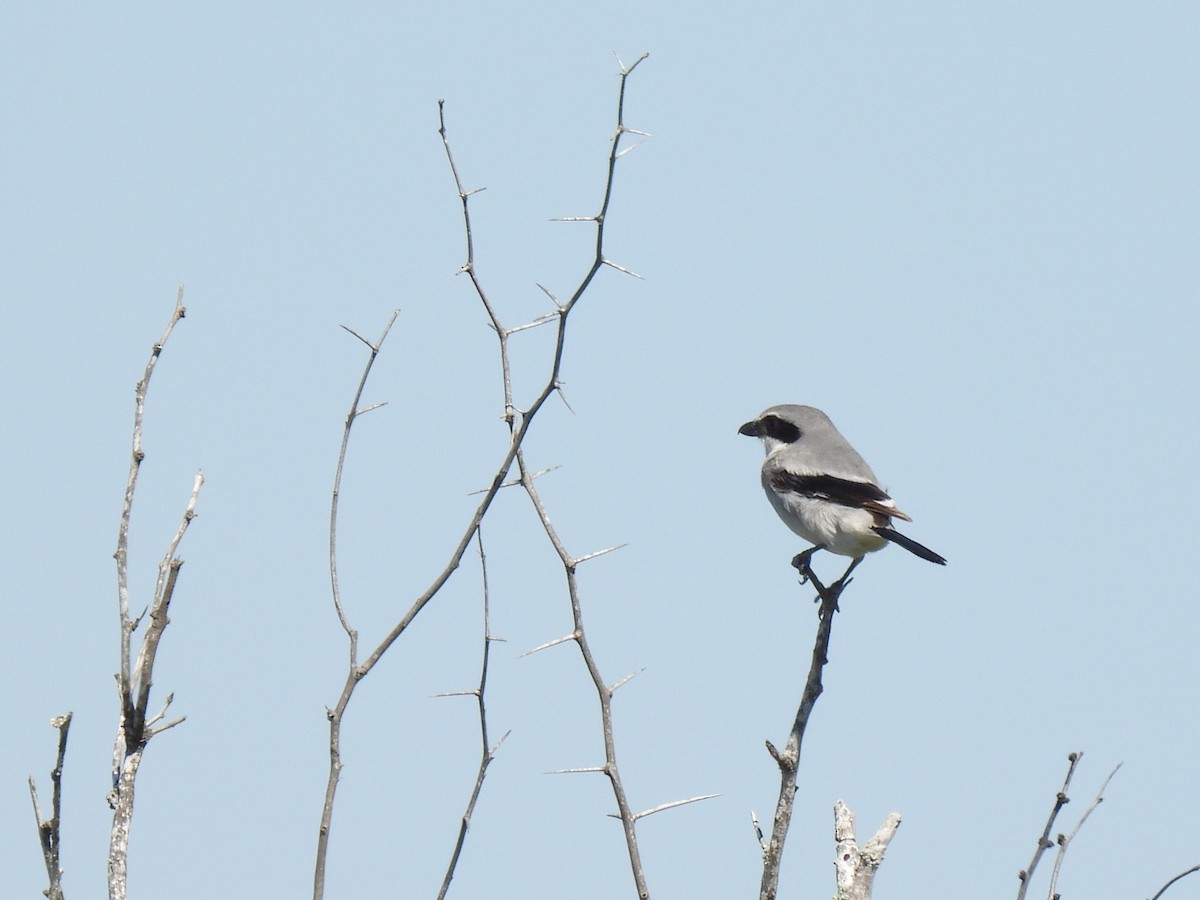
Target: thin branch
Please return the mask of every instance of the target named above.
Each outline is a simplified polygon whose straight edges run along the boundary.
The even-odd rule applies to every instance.
[[[43,892],[49,900],[63,900],[62,884],[61,835],[60,829],[61,823],[62,778],[68,734],[73,714],[69,712],[50,721],[59,732],[58,748],[55,765],[51,772],[52,794],[51,818],[47,820],[42,817],[41,808],[33,775],[29,776],[28,782],[41,846],[49,880],[48,888]]]
[[[175,326],[187,314],[183,302],[184,287],[180,284],[174,310],[162,335],[153,347],[142,378],[135,387],[135,416],[133,430],[131,460],[119,525],[117,547],[114,555],[117,565],[119,614],[122,632],[119,683],[122,696],[130,695],[130,645],[131,635],[136,625],[129,615],[128,578],[128,540],[133,500],[141,464],[145,457],[143,446],[143,424],[146,398],[151,378],[161,353]]]
[[[357,633],[350,625],[342,605],[337,570],[336,538],[337,534],[338,509],[343,471],[351,430],[356,419],[383,404],[376,404],[361,410],[359,404],[373,365],[400,311],[394,310],[378,340],[372,343],[345,325],[341,327],[366,345],[371,350],[346,417],[343,435],[337,463],[331,504],[329,534],[330,546],[329,552],[331,589],[336,613],[343,628],[350,640],[350,663],[352,667],[356,664]]]
[[[1069,836],[1059,835],[1057,842],[1059,847],[1050,881],[1048,896],[1051,900],[1057,900],[1058,896],[1056,889],[1058,877],[1069,845],[1073,841],[1088,818],[1092,813],[1103,801],[1103,794],[1109,783],[1121,766],[1119,763],[1109,774],[1102,784],[1092,803],[1084,813]]]
[[[159,569],[153,598],[148,609],[150,624],[140,646],[136,664],[131,660],[131,638],[146,612],[134,619],[129,616],[128,576],[128,542],[133,499],[141,464],[145,457],[142,445],[145,406],[150,380],[163,349],[175,326],[186,315],[181,284],[172,315],[162,336],[153,346],[142,378],[136,386],[131,462],[118,530],[118,543],[114,556],[117,566],[119,617],[121,630],[120,668],[117,678],[120,708],[112,765],[112,788],[108,800],[114,811],[109,847],[108,880],[110,900],[125,900],[127,887],[128,842],[133,810],[135,781],[145,747],[152,736],[181,722],[182,718],[157,728],[147,727],[161,720],[162,714],[148,719],[147,713],[157,651],[169,620],[168,614],[182,561],[175,556],[189,525],[196,515],[195,508],[204,479],[202,473],[197,473],[180,525],[169,543]]]
[[[160,564],[155,598],[150,610],[150,625],[143,639],[138,658],[132,674],[133,682],[137,687],[137,698],[134,709],[133,723],[126,721],[127,746],[148,740],[148,736],[139,735],[139,731],[145,727],[154,664],[159,644],[169,622],[168,612],[183,561],[174,556],[188,527],[195,516],[195,508],[200,490],[204,481],[203,474],[198,472],[194,479],[193,488],[179,527],[168,546],[165,556]]]
[[[1148,900],[1159,900],[1171,886],[1185,877],[1200,870],[1200,865],[1196,865],[1173,877]]]
[[[460,271],[467,274],[499,340],[505,420],[510,430],[509,446],[492,479],[445,566],[365,659],[355,664],[356,655],[352,650],[352,663],[337,704],[327,711],[331,731],[330,744],[331,765],[318,839],[318,849],[314,882],[314,900],[322,900],[333,806],[340,769],[340,724],[357,685],[375,666],[455,572],[496,496],[503,486],[536,415],[561,382],[561,370],[568,316],[603,263],[603,215],[611,199],[620,140],[626,132],[623,122],[626,79],[643,57],[621,72],[618,106],[618,128],[612,139],[601,214],[597,220],[596,254],[587,272],[571,296],[553,316],[557,321],[556,345],[546,384],[527,410],[519,411],[514,403],[508,347],[509,330],[504,327],[475,270],[474,241],[468,197],[477,192],[465,190],[452,154],[446,130],[443,100],[438,100],[439,132],[463,211],[467,258]],[[533,483],[522,467],[522,483]],[[344,621],[343,626],[354,640],[356,636]]]
[[[840,580],[828,587],[823,586],[809,565],[809,558],[802,553],[794,563],[800,571],[803,580],[810,581],[817,589],[820,599],[819,622],[806,683],[788,739],[781,752],[770,741],[766,742],[767,750],[780,768],[781,783],[770,841],[766,846],[760,890],[760,900],[772,900],[776,897],[783,850],[792,815],[802,741],[814,705],[823,690],[822,675],[827,658],[834,612],[838,611],[838,600],[842,592],[851,582],[850,575],[859,560],[853,560]]]
[[[474,693],[477,700],[481,742],[481,756],[475,782],[465,811],[461,819],[458,837],[437,900],[445,900],[463,848],[473,812],[479,798],[487,770],[493,759],[496,751],[507,735],[493,748],[489,741],[485,699],[491,644],[494,640],[490,631],[489,591],[486,560],[482,538],[482,528],[476,531],[482,577],[483,609],[483,633],[482,660],[479,684]]]
[[[1021,883],[1016,900],[1024,900],[1032,877],[1042,856],[1053,844],[1049,837],[1057,817],[1065,805],[1070,802],[1068,792],[1071,781],[1083,753],[1081,751],[1069,753],[1068,758],[1069,765],[1061,788],[1056,797],[1042,833],[1039,837],[1033,857],[1029,866],[1017,874]]]
[[[629,804],[618,768],[612,719],[612,705],[613,689],[608,686],[599,670],[586,635],[577,581],[575,564],[550,521],[532,478],[525,475],[527,471],[522,452],[517,452],[518,469],[524,476],[524,485],[548,538],[558,554],[564,568],[574,627],[573,636],[597,694],[600,706],[602,731],[605,750],[605,764],[600,770],[608,777],[616,802],[625,837],[627,851],[638,896],[644,900],[650,896],[641,862],[635,828],[637,817]]]
[[[340,731],[343,712],[358,679],[357,645],[358,635],[346,616],[341,598],[337,564],[337,526],[341,484],[347,450],[353,424],[364,411],[359,406],[367,381],[384,342],[399,314],[399,310],[394,310],[377,341],[372,343],[345,326],[341,326],[365,344],[370,351],[346,417],[335,473],[331,502],[329,533],[329,559],[331,590],[335,610],[340,623],[348,638],[349,671],[338,706],[327,711],[330,730],[329,746],[330,764],[319,830],[314,877],[314,898],[323,898],[329,838],[334,803],[342,767],[340,753]]]

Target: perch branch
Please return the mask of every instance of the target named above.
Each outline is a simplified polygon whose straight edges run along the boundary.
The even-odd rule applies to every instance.
[[[827,658],[834,612],[838,611],[838,600],[842,592],[851,582],[850,575],[859,560],[854,560],[840,579],[828,587],[822,584],[809,565],[809,557],[801,554],[794,562],[804,580],[811,582],[819,593],[819,621],[808,676],[789,736],[782,752],[769,741],[765,742],[768,751],[779,767],[781,782],[770,841],[766,844],[760,890],[760,900],[772,900],[776,897],[783,851],[792,815],[802,741],[814,705],[823,690],[822,675]]]

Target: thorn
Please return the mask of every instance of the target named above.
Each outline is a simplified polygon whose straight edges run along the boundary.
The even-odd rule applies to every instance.
[[[644,667],[629,674],[612,685],[609,689],[610,693],[614,693],[621,687],[645,671]]]
[[[578,632],[573,632],[569,634],[552,640],[529,650],[521,654],[519,658],[522,658],[569,641],[573,641],[578,639]]]
[[[528,323],[506,329],[504,333],[505,337],[516,333],[522,331],[538,327],[553,322],[561,317],[556,311],[555,313],[548,313]]]
[[[369,347],[372,351],[376,351],[377,349],[372,343],[352,329],[344,325],[340,325],[340,327]]]
[[[539,283],[537,283],[537,287],[543,291],[555,305],[560,312],[563,308],[563,305],[551,291]]]
[[[555,390],[561,400],[569,411],[574,415],[575,412],[566,398],[563,389],[564,382],[558,382],[555,386]]]
[[[510,728],[489,750],[489,755],[494,756],[501,746],[509,736],[512,733]]]
[[[590,560],[626,547],[629,543],[623,543],[614,546],[590,553],[580,557],[572,559],[569,563],[572,568],[582,563]]]
[[[716,798],[720,794],[709,794],[676,801],[672,801],[634,814],[632,819],[637,820],[659,812],[704,800]]]
[[[607,259],[603,259],[601,263],[640,280],[645,280],[642,276],[635,272]]]

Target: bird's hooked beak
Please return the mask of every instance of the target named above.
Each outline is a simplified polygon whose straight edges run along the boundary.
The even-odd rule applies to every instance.
[[[760,437],[760,430],[758,420],[754,420],[744,424],[739,428],[738,433],[742,435],[754,437]]]

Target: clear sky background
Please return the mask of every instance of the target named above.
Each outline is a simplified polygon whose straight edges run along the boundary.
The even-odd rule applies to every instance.
[[[615,700],[618,758],[635,809],[708,792],[721,797],[650,818],[639,828],[645,871],[655,898],[755,897],[761,863],[749,816],[771,817],[779,775],[762,742],[785,740],[808,665],[816,611],[788,562],[803,545],[776,519],[759,490],[760,447],[736,429],[771,404],[800,401],[826,409],[916,521],[905,530],[951,560],[943,570],[894,548],[868,558],[841,604],[822,696],[808,732],[781,897],[832,894],[832,803],[841,797],[856,811],[864,840],[893,809],[905,817],[876,885],[881,898],[1013,898],[1073,749],[1087,751],[1060,827],[1072,826],[1114,764],[1125,763],[1070,851],[1058,886],[1066,898],[1143,898],[1200,858],[1195,561],[1200,527],[1187,485],[1197,460],[1200,17],[1192,3],[646,4],[6,4],[0,15],[2,369],[5,741],[0,742],[0,830],[8,895],[32,897],[46,885],[24,778],[34,772],[48,800],[56,715],[73,709],[63,828],[67,896],[103,895],[118,637],[113,549],[127,468],[134,385],[184,283],[188,308],[152,384],[131,558],[135,609],[143,605],[198,468],[206,477],[155,682],[188,721],[149,746],[132,835],[131,896],[260,898],[308,895],[327,760],[326,717],[345,677],[346,643],[331,607],[327,569],[327,510],[341,427],[365,354],[341,323],[373,337],[402,310],[364,399],[390,404],[358,423],[348,462],[340,537],[345,605],[371,645],[440,571],[506,446],[495,341],[465,277],[461,213],[436,130],[439,96],[474,209],[478,272],[511,326],[548,310],[537,283],[566,295],[591,260],[591,228],[548,220],[596,212],[615,115],[616,60],[652,53],[629,82],[628,124],[654,135],[619,163],[608,253],[646,280],[603,271],[574,317],[564,372],[568,402],[546,407],[527,446],[551,515],[573,553],[629,545],[580,569],[585,615],[599,664],[610,682],[644,668]],[[602,776],[545,774],[603,761],[595,695],[573,646],[519,656],[571,627],[561,571],[523,495],[507,491],[485,527],[497,644],[489,690],[491,730],[510,735],[487,778],[452,897],[617,898],[633,892],[610,791]],[[472,556],[359,690],[346,721],[327,895],[434,897],[476,769],[478,730],[470,699],[431,697],[476,683],[481,629],[479,567]],[[514,337],[516,395],[527,403],[547,375],[551,333]],[[1200,898],[1196,876],[1167,896]]]

